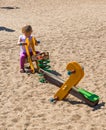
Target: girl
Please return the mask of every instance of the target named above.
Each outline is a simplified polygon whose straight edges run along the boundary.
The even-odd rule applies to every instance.
[[[25,44],[26,38],[28,38],[30,42],[32,39],[32,27],[29,25],[25,25],[27,26],[22,27],[22,35],[19,36],[19,39],[17,44],[20,45],[20,72],[23,73],[25,72],[24,68],[25,60],[27,56],[25,48],[26,42]],[[29,50],[31,57],[33,55],[31,46],[29,46]],[[39,41],[38,41],[35,39],[36,42],[35,43],[36,47],[38,45]]]

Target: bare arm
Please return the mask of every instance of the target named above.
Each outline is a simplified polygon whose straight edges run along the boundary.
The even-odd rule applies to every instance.
[[[21,41],[20,37],[17,43],[18,47],[19,46],[27,45],[27,43]]]
[[[17,45],[21,46],[26,45],[28,44],[24,42],[18,42]]]

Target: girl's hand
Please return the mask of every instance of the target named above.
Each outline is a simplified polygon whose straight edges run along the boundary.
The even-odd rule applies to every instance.
[[[27,43],[24,43],[20,42],[19,45],[22,46],[27,45]]]
[[[37,41],[38,44],[40,44],[40,41]]]
[[[40,45],[40,41],[36,40],[36,45],[37,47],[39,43]]]

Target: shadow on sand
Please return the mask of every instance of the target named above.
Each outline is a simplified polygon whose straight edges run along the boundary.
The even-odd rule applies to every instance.
[[[15,32],[15,30],[8,28],[1,26],[0,27],[0,31],[4,31],[11,32]]]
[[[95,111],[101,109],[103,109],[101,108],[105,106],[105,102],[102,102],[100,103],[94,107],[93,106],[93,110],[91,111]]]
[[[5,7],[0,7],[2,9],[12,10],[13,9],[21,9],[18,7],[14,7],[9,6]]]
[[[76,101],[68,99],[64,99],[64,101],[69,103],[73,105],[80,104],[87,104],[81,101]]]
[[[69,99],[64,99],[64,101],[69,103],[73,105],[80,104],[84,104],[89,106],[88,104],[81,101],[73,101]],[[100,102],[102,103],[98,103],[96,106],[92,107],[94,109],[91,111],[95,111],[101,109],[103,109],[101,108],[105,106],[105,102]],[[90,106],[90,107],[91,107],[92,106]]]

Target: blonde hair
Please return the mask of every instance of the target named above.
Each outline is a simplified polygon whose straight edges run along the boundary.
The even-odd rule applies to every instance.
[[[31,25],[26,25],[22,27],[22,33],[32,32],[32,28]]]

